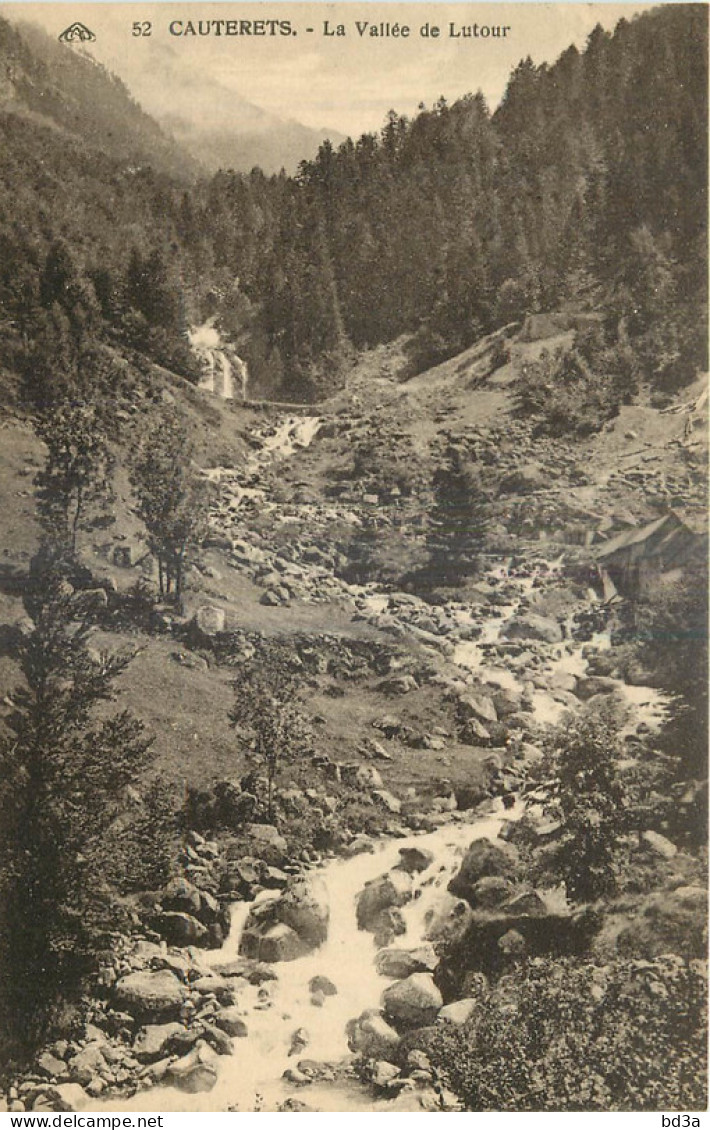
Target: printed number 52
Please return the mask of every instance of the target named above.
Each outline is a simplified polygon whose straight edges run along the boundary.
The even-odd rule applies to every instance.
[[[132,37],[145,37],[151,35],[152,27],[152,23],[147,21],[143,22],[134,22],[132,25]]]

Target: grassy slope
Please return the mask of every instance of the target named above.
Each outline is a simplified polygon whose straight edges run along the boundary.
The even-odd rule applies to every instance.
[[[155,758],[150,769],[197,785],[245,771],[226,719],[232,695],[229,669],[190,669],[173,658],[180,647],[164,638],[114,633],[96,640],[109,646],[139,646],[140,654],[124,677],[123,700],[156,733]],[[441,432],[494,424],[504,427],[511,410],[510,382],[523,359],[536,355],[545,343],[513,343],[512,362],[488,379],[485,355],[478,346],[401,386],[389,373],[397,369],[390,347],[390,365],[383,365],[381,352],[362,359],[347,394],[359,397],[359,412],[374,425],[394,422],[412,437],[416,451],[425,459]],[[229,627],[268,633],[296,632],[377,638],[376,629],[351,621],[352,609],[342,603],[314,604],[293,600],[289,607],[269,608],[258,603],[263,591],[225,561],[219,550],[208,550],[202,562],[213,575],[193,572],[187,597],[188,613],[205,601],[225,607]],[[641,519],[649,512],[641,490],[608,486],[609,473],[638,449],[670,470],[687,471],[688,453],[678,443],[684,417],[641,406],[625,409],[618,420],[575,452],[593,478],[591,486],[580,488],[580,503],[597,508],[623,504]],[[431,686],[393,701],[374,689],[375,678],[345,685],[346,697],[330,697],[323,679],[313,691],[312,710],[323,718],[318,728],[319,747],[339,761],[361,759],[359,749],[366,737],[379,737],[370,723],[383,713],[392,713],[416,730],[450,729],[452,720]],[[8,416],[2,423],[0,454],[0,544],[3,564],[12,569],[25,567],[38,537],[32,514],[31,478],[41,458],[41,448],[26,423]],[[165,373],[160,376],[165,388],[186,408],[195,426],[200,459],[204,466],[239,463],[247,449],[246,434],[265,419],[263,413],[217,402]],[[435,776],[470,782],[478,773],[486,752],[450,745],[445,755],[409,748],[396,741],[388,744],[395,760],[377,765],[388,785],[426,787]],[[111,564],[110,550],[118,537],[134,540],[139,532],[124,473],[120,475],[115,527],[84,547],[96,571],[113,577],[121,589],[136,582],[139,569],[119,570]],[[279,469],[279,479],[304,482],[317,497],[331,481],[333,463],[348,457],[348,434],[315,445]],[[24,614],[18,597],[0,587],[0,617],[5,624]],[[18,675],[7,657],[0,659],[0,699],[14,684]],[[685,402],[700,390],[700,384],[682,397]],[[705,421],[696,422],[696,436],[700,436]],[[342,399],[331,406],[336,411],[345,407]],[[703,465],[702,449],[692,456]]]

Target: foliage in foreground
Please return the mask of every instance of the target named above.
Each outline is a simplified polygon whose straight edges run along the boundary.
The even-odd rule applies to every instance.
[[[653,961],[617,961],[605,966],[537,958],[499,981],[473,1020],[461,1028],[437,1026],[424,1040],[428,1054],[470,1111],[584,1111],[705,1110],[707,984],[699,963],[665,955]]]
[[[115,684],[131,657],[96,654],[89,646],[90,625],[81,619],[65,581],[46,575],[33,605],[34,625],[21,639],[17,652],[25,682],[12,694],[15,711],[7,720],[10,732],[0,746],[0,899],[2,903],[2,963],[0,967],[0,1014],[20,1042],[32,1047],[44,1035],[55,1004],[76,989],[115,924],[115,902],[103,872],[107,846],[127,807],[126,788],[134,781],[151,744],[142,725],[126,711],[107,713],[104,706],[115,698]]]

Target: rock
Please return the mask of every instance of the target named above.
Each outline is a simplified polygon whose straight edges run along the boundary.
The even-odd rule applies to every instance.
[[[408,1027],[423,1027],[433,1022],[443,1004],[442,996],[430,973],[414,973],[405,979],[397,982],[385,989],[382,998],[385,1015]]]
[[[276,915],[280,921],[293,929],[304,944],[310,949],[316,948],[324,943],[327,937],[330,911],[327,890],[322,880],[315,875],[293,879],[276,904]]]
[[[179,1033],[184,1031],[184,1025],[176,1022],[171,1022],[166,1024],[145,1026],[137,1034],[133,1047],[133,1054],[142,1063],[147,1063],[158,1059],[166,1054],[171,1040]]]
[[[168,1083],[187,1093],[195,1093],[208,1091],[212,1089],[217,1081],[217,1071],[214,1065],[216,1054],[206,1043],[199,1043],[185,1056],[170,1064],[166,1072],[165,1078]]]
[[[671,841],[661,834],[651,830],[642,832],[641,839],[644,845],[663,858],[669,860],[673,858],[677,855],[678,849]]]
[[[114,985],[113,994],[115,1005],[134,1016],[170,1016],[178,1013],[186,995],[186,990],[169,970],[154,971],[139,971],[123,977]]]
[[[375,840],[370,836],[363,833],[358,833],[342,850],[342,855],[346,858],[351,858],[359,854],[370,854],[374,853],[375,847]]]
[[[301,1027],[294,1031],[292,1035],[288,1056],[298,1054],[306,1048],[310,1042],[310,1036],[308,1032],[305,1028]]]
[[[457,705],[463,720],[475,719],[484,724],[490,722],[494,723],[498,721],[498,715],[493,700],[480,693],[471,691],[467,691],[459,696]]]
[[[210,636],[223,632],[225,630],[226,618],[225,611],[221,608],[209,605],[204,605],[199,608],[195,614],[194,620],[197,627],[203,634]]]
[[[239,1038],[244,1038],[248,1036],[248,1028],[237,1006],[229,1006],[217,1013],[214,1019],[215,1025],[232,1037]]]
[[[439,961],[433,946],[428,944],[413,949],[395,948],[381,950],[376,957],[376,964],[377,972],[382,976],[400,979],[404,979],[417,972],[433,972],[436,968]]]
[[[507,474],[503,476],[499,484],[499,492],[503,494],[512,493],[524,495],[534,493],[550,487],[550,473],[536,461],[531,461],[517,466]]]
[[[47,1110],[61,1112],[76,1112],[85,1109],[89,1101],[89,1097],[83,1087],[76,1083],[64,1083],[60,1084],[53,1084],[49,1087],[43,1089],[41,1093],[35,1100],[32,1106],[32,1110]]]
[[[474,888],[479,879],[489,876],[504,877],[514,877],[517,863],[517,852],[509,845],[502,843],[494,843],[485,838],[472,841],[465,855],[459,872],[454,876],[448,885],[449,892],[470,901],[475,897]]]
[[[576,696],[584,701],[588,700],[596,695],[606,695],[615,692],[619,687],[618,681],[609,677],[595,675],[577,679],[576,688]]]
[[[428,940],[449,945],[460,940],[465,935],[473,916],[470,904],[462,899],[456,899],[448,895],[443,895],[438,901],[436,910],[430,912],[430,917],[427,922],[427,931],[426,936]]]
[[[327,996],[332,996],[337,995],[338,990],[334,983],[328,978],[322,975],[315,975],[309,982],[309,989],[311,993],[320,992]]]
[[[437,1016],[437,1022],[447,1022],[456,1026],[462,1026],[473,1016],[479,1004],[478,1001],[472,998],[468,998],[453,1002],[441,1008]]]
[[[395,870],[368,883],[358,897],[356,910],[358,929],[373,931],[377,928],[377,918],[381,911],[405,905],[412,898],[412,880],[406,872]]]
[[[387,790],[381,789],[377,789],[372,791],[372,799],[383,807],[389,812],[396,815],[400,814],[402,806],[400,800]]]
[[[561,626],[551,618],[532,613],[522,613],[510,621],[502,630],[502,636],[508,639],[514,639],[540,641],[552,644],[561,642],[563,638]]]
[[[371,932],[374,934],[374,942],[377,949],[391,945],[395,938],[406,933],[406,925],[400,910],[396,908],[387,908],[379,913],[373,921]]]
[[[525,939],[520,932],[514,929],[510,929],[500,937],[497,944],[499,949],[505,956],[513,958],[519,958],[525,955],[527,947]]]
[[[258,944],[257,955],[259,960],[272,963],[296,960],[307,951],[302,940],[296,932],[283,922],[278,922],[258,937]]]
[[[503,908],[505,913],[514,916],[533,916],[540,917],[547,914],[547,907],[541,896],[534,890],[520,892],[510,898]]]
[[[494,693],[493,702],[499,720],[503,720],[511,715],[516,714],[520,709],[521,695],[508,689],[503,689]]]
[[[400,1037],[393,1027],[388,1024],[380,1010],[373,1009],[363,1012],[359,1018],[349,1021],[346,1028],[350,1050],[361,1055],[365,1058],[380,1059],[395,1054],[400,1042]]]
[[[476,909],[488,909],[497,908],[513,895],[514,885],[502,876],[489,875],[479,879],[473,886],[470,893],[470,905]]]
[[[188,880],[182,877],[176,877],[171,880],[160,897],[160,901],[164,911],[184,912],[190,915],[198,916],[201,902],[200,893]]]
[[[386,1089],[391,1082],[400,1077],[400,1070],[394,1064],[381,1060],[376,1062],[371,1075],[371,1082],[376,1088]]]
[[[78,1053],[69,1060],[68,1066],[73,1080],[85,1086],[90,1083],[92,1079],[106,1069],[106,1061],[102,1053],[101,1046],[98,1042],[91,1042],[83,1047]]]
[[[150,922],[152,927],[171,945],[181,946],[198,945],[206,939],[208,929],[193,915],[182,912],[167,911],[151,917]]]
[[[383,780],[378,770],[373,766],[369,766],[353,764],[354,765],[347,764],[341,766],[341,778],[343,783],[349,785],[363,789],[379,788],[383,788]]]
[[[491,740],[491,734],[488,728],[476,718],[469,718],[465,723],[461,729],[460,738],[463,744],[479,747],[480,746],[484,747],[490,744]]]
[[[287,856],[288,848],[286,840],[273,825],[252,823],[247,825],[245,830],[248,837],[258,850],[259,854],[267,863],[281,867]]]
[[[190,992],[202,995],[213,995],[223,1005],[234,1005],[234,987],[228,978],[217,975],[210,971],[209,973],[198,977],[190,983]]]
[[[58,1058],[50,1052],[44,1052],[37,1060],[37,1068],[39,1073],[49,1078],[54,1078],[59,1080],[68,1078],[68,1071],[66,1062]]]
[[[434,861],[434,853],[426,849],[415,847],[407,847],[399,849],[400,862],[397,866],[397,870],[403,870],[409,874],[413,874],[421,872],[427,869]]]
[[[402,695],[418,689],[418,685],[413,676],[408,674],[397,676],[384,680],[375,688],[382,693],[393,695]]]
[[[214,1025],[202,1022],[200,1026],[202,1030],[203,1038],[218,1055],[233,1055],[234,1051],[234,1045],[229,1035],[220,1028]]]

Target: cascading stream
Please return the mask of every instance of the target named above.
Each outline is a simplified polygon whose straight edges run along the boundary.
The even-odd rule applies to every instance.
[[[187,1094],[172,1087],[160,1086],[136,1094],[132,1099],[98,1104],[96,1109],[178,1111],[224,1110],[233,1105],[248,1112],[260,1096],[265,1110],[272,1110],[296,1089],[282,1078],[283,1072],[303,1058],[332,1062],[348,1055],[346,1024],[366,1009],[379,1007],[382,992],[392,980],[378,975],[375,965],[376,948],[371,934],[357,929],[356,897],[365,884],[398,864],[400,848],[414,846],[432,851],[435,861],[415,879],[414,899],[402,909],[407,932],[397,939],[397,947],[414,948],[425,942],[428,912],[436,909],[469,844],[476,838],[496,838],[503,822],[519,815],[519,810],[505,811],[496,803],[489,814],[468,823],[446,825],[433,832],[383,842],[373,854],[333,860],[313,871],[323,879],[329,895],[330,917],[327,941],[316,951],[294,961],[273,966],[279,980],[266,983],[266,994],[256,986],[246,986],[238,999],[250,1034],[236,1041],[234,1055],[218,1060],[219,1078],[209,1096]],[[237,957],[242,930],[252,904],[240,903],[233,908],[232,930],[222,949],[206,956],[215,968]],[[335,1083],[318,1087],[318,1109],[348,1110],[358,1086]],[[331,979],[338,995],[327,997],[322,1007],[312,1005],[309,983],[316,974]],[[288,1056],[294,1032],[302,1027],[309,1033],[309,1043],[299,1054]]]

